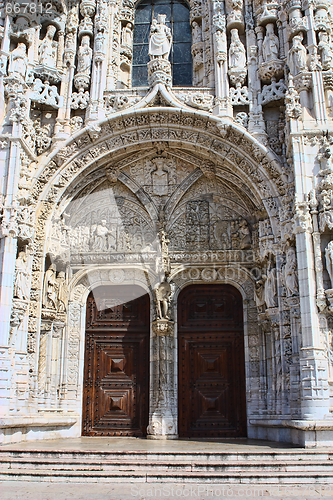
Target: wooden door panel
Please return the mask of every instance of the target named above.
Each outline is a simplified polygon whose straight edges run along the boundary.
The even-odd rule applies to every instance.
[[[242,320],[241,298],[233,287],[214,285],[208,286],[200,285],[186,288],[180,295],[178,307],[179,327],[179,432],[181,436],[192,437],[228,437],[245,436],[246,430],[244,356]]]
[[[83,409],[83,435],[116,435],[139,436],[145,435],[148,422],[148,380],[149,366],[148,352],[149,340],[149,299],[147,295],[132,299],[138,292],[137,287],[116,287],[103,287],[88,298],[87,311],[87,319],[84,388]]]

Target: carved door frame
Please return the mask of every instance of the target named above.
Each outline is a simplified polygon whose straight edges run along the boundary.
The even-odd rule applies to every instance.
[[[178,296],[182,289],[190,284],[214,283],[231,284],[240,291],[243,301],[244,344],[245,356],[246,388],[246,399],[248,422],[252,412],[257,412],[259,405],[259,378],[253,375],[254,370],[259,371],[260,355],[259,347],[249,347],[249,335],[251,335],[251,344],[259,344],[258,318],[254,300],[254,279],[250,272],[244,268],[219,263],[209,264],[185,265],[176,269],[171,273],[170,278],[174,285],[174,293],[172,302],[174,323],[173,350],[172,357],[174,365],[173,397],[171,403],[171,417],[174,422],[172,437],[176,437],[178,432],[178,397],[177,380],[178,360],[177,309]],[[110,265],[99,268],[82,269],[76,274],[70,286],[70,298],[68,312],[68,324],[66,333],[68,346],[66,366],[67,376],[67,393],[72,393],[71,402],[78,419],[78,436],[81,432],[82,422],[82,395],[84,364],[84,356],[86,301],[90,291],[99,286],[103,285],[116,284],[112,280],[115,275],[119,281],[119,265]],[[139,285],[149,294],[151,307],[150,356],[150,374],[149,397],[150,401],[149,416],[150,424],[159,394],[154,392],[153,382],[154,364],[153,343],[154,333],[152,328],[153,318],[153,296],[147,282],[147,271],[141,266],[133,266],[123,269],[122,284],[130,284],[134,282]],[[153,280],[153,276],[149,275],[149,279]]]

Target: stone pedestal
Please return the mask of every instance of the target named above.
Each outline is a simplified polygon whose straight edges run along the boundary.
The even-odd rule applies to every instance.
[[[164,59],[153,59],[148,62],[148,81],[150,88],[154,87],[157,84],[162,83],[168,87],[172,86],[171,64],[168,60]]]

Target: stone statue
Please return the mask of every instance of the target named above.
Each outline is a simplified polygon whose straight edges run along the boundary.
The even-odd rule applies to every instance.
[[[99,32],[96,34],[95,41],[95,52],[100,54],[104,54],[105,50],[105,35],[103,32]]]
[[[93,232],[92,249],[92,250],[99,251],[103,251],[107,250],[107,239],[109,232],[109,230],[106,225],[107,220],[102,220],[100,224],[98,224]]]
[[[158,14],[157,19],[153,19],[150,31],[149,42],[149,55],[151,59],[164,59],[168,60],[171,48],[172,41],[171,30],[165,24],[166,15]]]
[[[55,35],[56,31],[55,26],[49,24],[46,34],[44,38],[41,42],[39,48],[39,64],[52,68],[56,68],[57,48],[57,42],[53,40]]]
[[[56,270],[56,266],[52,263],[46,272],[45,271],[44,282],[43,294],[42,305],[46,308],[57,309],[57,291]]]
[[[251,235],[250,230],[246,221],[244,220],[240,222],[239,226],[238,233],[240,240],[239,244],[239,248],[243,250],[251,247]]]
[[[264,284],[264,280],[262,279],[260,279],[255,282],[254,298],[256,303],[257,308],[258,307],[262,307],[265,303],[265,295],[264,293],[265,289]]]
[[[172,291],[170,285],[167,281],[163,281],[162,283],[155,288],[157,319],[165,319],[169,320],[170,318],[168,315],[169,304]]]
[[[156,166],[157,170],[153,171],[151,175],[152,175],[153,191],[154,194],[159,196],[168,195],[168,174],[164,169],[163,171],[164,159],[162,158],[156,158],[153,162]]]
[[[284,269],[284,278],[287,294],[287,298],[298,294],[297,264],[295,250],[293,247],[289,247],[286,254],[286,263]]]
[[[294,37],[292,41],[292,46],[288,54],[288,65],[292,76],[296,75],[302,71],[307,71],[307,53],[306,48],[302,45],[303,35],[299,34]]]
[[[266,27],[266,34],[263,43],[262,47],[263,53],[263,58],[264,62],[272,61],[273,60],[277,60],[279,56],[279,41],[278,37],[274,34],[274,23],[269,23]]]
[[[319,32],[318,37],[319,37],[318,50],[321,58],[322,68],[325,70],[332,69],[333,65],[333,51],[330,45],[329,40],[329,36],[327,32]]]
[[[68,296],[68,287],[66,281],[66,277],[65,272],[59,272],[57,278],[56,277],[57,287],[57,310],[60,312],[66,312],[67,310]]]
[[[276,307],[277,304],[276,299],[277,292],[276,275],[276,270],[275,268],[269,269],[268,267],[267,274],[262,277],[265,279],[264,291],[264,295],[265,301],[267,308],[271,308]]]
[[[122,28],[121,41],[122,45],[131,47],[133,38],[132,27],[130,23],[127,23],[125,27]]]
[[[195,21],[193,21],[192,24],[192,44],[197,43],[202,41],[202,33],[200,25]]]
[[[14,293],[14,297],[23,300],[29,300],[28,272],[28,268],[27,257],[26,253],[22,251],[19,254],[16,260],[15,272]]]
[[[78,50],[78,59],[77,72],[81,74],[84,74],[90,77],[92,56],[93,52],[90,46],[90,37],[88,36],[83,36],[82,39],[81,44]]]
[[[215,35],[216,47],[216,52],[215,57],[216,55],[217,62],[222,62],[226,60],[226,38],[225,33],[221,32],[222,31],[217,31]]]
[[[8,72],[9,76],[25,80],[28,61],[26,44],[20,42],[17,47],[11,52]]]
[[[326,267],[331,281],[331,285],[333,288],[333,240],[329,242],[325,250]]]
[[[231,41],[229,49],[229,69],[246,69],[246,55],[245,48],[239,37],[238,29],[234,28],[235,29],[231,29]]]

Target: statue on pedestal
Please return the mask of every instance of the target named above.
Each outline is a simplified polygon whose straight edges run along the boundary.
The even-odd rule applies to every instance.
[[[22,251],[19,254],[16,260],[15,272],[14,293],[14,297],[23,300],[28,300],[30,293],[28,284],[28,280],[27,257],[26,253]]]
[[[92,54],[93,52],[90,46],[90,37],[88,36],[83,36],[82,39],[81,44],[78,50],[78,58],[77,73],[84,74],[88,76],[90,76],[91,68]]]
[[[172,41],[171,30],[165,24],[166,15],[158,14],[157,19],[153,19],[150,32],[149,43],[149,55],[151,59],[164,59],[168,60],[171,48]]]
[[[231,29],[231,41],[229,49],[229,69],[240,69],[244,70],[246,67],[246,55],[245,48],[239,37],[238,29]]]
[[[10,56],[8,74],[11,77],[22,79],[24,80],[26,75],[27,65],[28,61],[26,44],[20,42],[17,47],[11,52]]]
[[[52,68],[56,68],[57,48],[58,45],[54,38],[56,31],[55,26],[49,24],[46,34],[44,38],[41,42],[39,48],[39,64]]]
[[[305,48],[302,43],[303,37],[302,33],[294,37],[292,41],[292,46],[288,54],[288,65],[292,76],[296,75],[302,71],[308,71],[307,62],[307,52]]]
[[[263,52],[263,60],[266,62],[278,59],[279,53],[279,41],[278,37],[274,34],[274,23],[269,23],[266,27],[266,34],[264,39],[262,48]]]
[[[329,42],[329,36],[327,32],[319,32],[318,37],[319,37],[318,50],[320,54],[322,67],[325,70],[333,69],[333,51]]]

